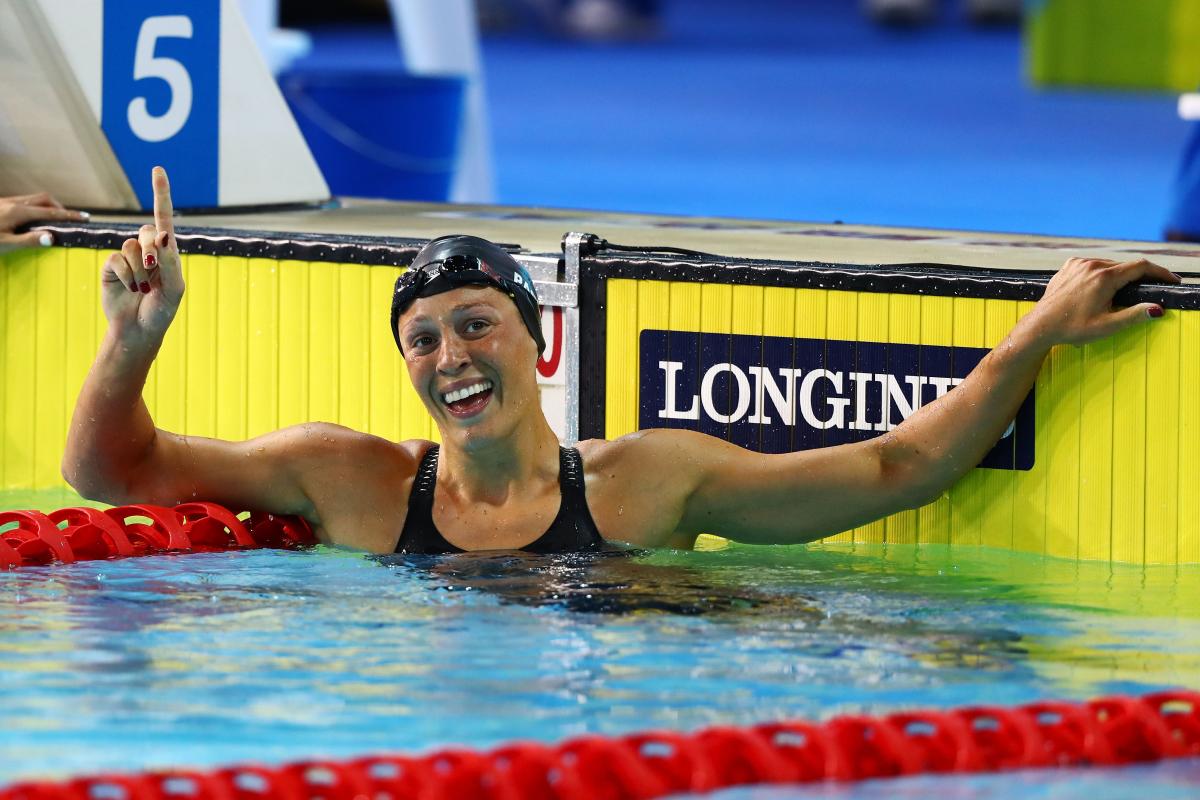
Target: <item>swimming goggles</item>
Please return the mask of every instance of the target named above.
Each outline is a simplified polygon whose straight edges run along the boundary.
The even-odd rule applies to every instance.
[[[540,327],[540,313],[536,291],[528,274],[520,265],[509,275],[505,275],[477,256],[466,254],[455,254],[410,269],[399,276],[395,285],[392,307],[391,326],[397,345],[402,351],[396,326],[400,315],[415,300],[468,285],[479,284],[491,285],[501,290],[514,301],[526,326],[541,352],[545,346]]]

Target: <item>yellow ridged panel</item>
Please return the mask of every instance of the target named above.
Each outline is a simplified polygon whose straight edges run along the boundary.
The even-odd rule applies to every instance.
[[[670,304],[669,313],[669,330],[696,331],[702,330],[701,323],[701,285],[696,283],[682,282],[670,282],[669,287]]]
[[[339,287],[340,265],[313,262],[309,268],[309,287],[308,410],[311,421],[331,422],[339,419],[339,366],[338,357],[340,352]]]
[[[637,327],[638,331],[651,330],[666,330],[670,328],[671,283],[663,281],[638,281],[637,286],[637,308],[638,318]],[[632,366],[635,371],[638,367]]]
[[[369,374],[372,355],[369,348],[371,322],[382,322],[383,314],[375,315],[371,313],[369,267],[361,265],[341,265],[338,271],[339,281],[339,346],[337,379],[339,392],[338,403],[338,420],[344,425],[357,430],[366,430],[369,424]]]
[[[401,441],[416,440],[440,441],[439,433],[421,399],[408,377],[407,367],[397,351],[396,360],[397,395],[399,400],[398,436]],[[400,275],[401,269],[388,274],[393,285],[396,276]],[[387,336],[391,341],[391,332],[387,331]],[[391,288],[386,296],[391,298]],[[390,345],[395,348],[394,339]]]
[[[215,256],[191,255],[184,258],[187,266],[186,313],[183,319],[187,336],[186,376],[187,387],[185,432],[190,435],[212,437],[217,436],[217,400],[220,395],[221,377],[218,372],[217,360],[219,292],[218,264]]]
[[[93,299],[99,312],[93,316],[93,336],[97,346],[103,339],[107,331],[108,324],[100,303],[100,296],[98,293]],[[96,275],[97,292],[100,286],[100,273],[109,257],[117,251],[104,250],[95,252],[94,268]]]
[[[190,404],[188,380],[189,374],[188,344],[191,313],[190,309],[194,287],[191,282],[190,255],[182,258],[182,270],[185,281],[185,292],[183,302],[175,319],[167,332],[154,364],[150,371],[143,396],[157,428],[175,432],[188,432],[188,409]],[[97,348],[93,347],[89,355],[89,361],[94,359]],[[201,337],[197,341],[204,342],[205,338]],[[97,314],[103,319],[102,311]]]
[[[920,301],[920,339],[921,343],[941,347],[949,347],[953,344],[954,298],[935,296],[921,296]],[[949,492],[943,492],[936,500],[918,509],[919,542],[946,544],[952,540],[952,523]],[[922,373],[928,371],[923,362]]]
[[[829,335],[829,316],[832,303],[828,300],[834,293],[809,289],[798,289],[793,291],[795,296],[795,337],[800,338],[822,339]],[[835,293],[854,298],[853,294]],[[844,312],[853,314],[852,310]]]
[[[921,335],[921,297],[914,295],[889,295],[888,326],[886,341],[890,343],[910,345],[919,344]],[[919,541],[919,513],[916,509],[903,511],[893,515],[886,520],[885,542],[913,544]],[[885,397],[885,407],[888,402]]]
[[[637,380],[620,380],[618,376],[637,375],[638,319],[638,289],[636,280],[611,279],[606,282],[607,331],[606,376],[606,412],[605,429],[608,439],[636,431],[638,403]]]
[[[217,309],[216,342],[218,386],[217,391],[217,420],[216,437],[238,442],[247,438],[247,311],[248,273],[247,258],[225,256],[220,258],[217,270],[218,305]]]
[[[61,461],[69,412],[64,371],[66,344],[63,315],[67,287],[66,264],[66,251],[60,247],[39,252],[36,261],[36,291],[39,302],[36,317],[35,341],[31,343],[39,368],[30,382],[37,406],[35,415],[30,421],[34,430],[34,488],[48,488],[61,485]]]
[[[399,366],[400,379],[398,393],[400,401],[399,436],[400,441],[415,439],[419,440],[440,441],[437,430],[419,395],[409,379],[405,365],[400,361]]]
[[[278,262],[268,259],[254,258],[247,261],[246,369],[248,377],[245,434],[248,439],[280,428],[278,391],[280,366],[279,315],[279,281]]]
[[[829,339],[851,341],[858,340],[858,305],[859,295],[853,292],[831,291],[826,294],[825,319],[826,323],[824,336]],[[855,532],[853,529],[826,538],[825,541],[833,543],[847,543],[855,541]]]
[[[764,286],[736,285],[733,287],[731,333],[741,335],[759,336],[763,335],[763,306]]]
[[[796,291],[779,287],[767,287],[764,292],[763,299],[763,335],[775,337],[796,337]]]
[[[1182,320],[1188,313],[1168,309],[1162,318],[1146,325],[1145,418],[1145,506],[1144,556],[1146,564],[1176,564],[1178,556],[1178,518],[1181,423],[1181,340]]]
[[[371,323],[368,328],[369,349],[372,355],[369,366],[369,419],[367,429],[374,434],[393,441],[400,441],[400,424],[401,412],[399,392],[400,380],[408,381],[406,375],[402,375],[403,365],[392,334],[385,322],[385,309],[400,271],[394,268],[376,267],[368,271],[368,295],[372,303]]]
[[[1072,558],[1078,557],[1078,541],[1080,498],[1080,448],[1082,439],[1081,420],[1084,350],[1073,345],[1060,345],[1052,349],[1042,369],[1038,391],[1036,414],[1035,469],[1044,471],[1047,501],[1044,510],[1044,552],[1049,555]]]
[[[286,260],[278,262],[279,297],[278,320],[278,424],[282,428],[310,421],[308,405],[310,379],[309,374],[310,365],[309,348],[311,314],[309,304],[310,266],[304,262]]]
[[[1147,324],[1140,324],[1119,334],[1114,340],[1114,402],[1112,468],[1112,508],[1111,559],[1125,563],[1143,563],[1145,555],[1144,529],[1146,510],[1145,504],[1146,468],[1146,386],[1148,377],[1146,359]],[[1155,474],[1155,480],[1161,480],[1162,476]]]
[[[1082,399],[1080,417],[1080,454],[1078,556],[1083,559],[1111,559],[1112,487],[1114,405],[1113,339],[1106,339],[1083,346]]]
[[[701,285],[701,329],[707,333],[719,333],[728,334],[732,332],[732,311],[733,287],[727,284],[705,283]]]
[[[37,363],[34,334],[37,316],[37,282],[38,252],[30,250],[22,250],[8,254],[5,270],[8,281],[3,318],[6,379],[0,391],[4,393],[5,430],[2,459],[5,488],[32,487],[34,483],[35,426],[31,423],[35,419]]]
[[[1179,563],[1200,563],[1200,493],[1197,489],[1197,478],[1200,474],[1200,312],[1180,312],[1179,406],[1178,427],[1179,434],[1178,471],[1180,490],[1178,494],[1178,523],[1177,550]],[[1175,312],[1168,311],[1164,317]]]
[[[890,297],[884,294],[863,292],[858,295],[857,311],[858,315],[857,335],[858,341],[879,342],[888,342]],[[886,541],[887,519],[881,519],[855,529],[853,534],[855,542],[880,543]],[[857,371],[866,371],[877,372],[887,365],[876,365],[869,370],[864,364],[857,364]],[[886,398],[882,398],[881,413],[886,414]],[[868,424],[873,424],[879,420],[872,418],[864,421]]]
[[[99,345],[100,340],[96,333],[96,317],[104,319],[100,305],[99,275],[103,260],[96,251],[76,248],[64,249],[66,264],[66,284],[64,329],[66,337],[64,352],[65,391],[63,399],[65,406],[65,422],[69,426],[75,402]],[[61,478],[56,478],[55,486],[61,484]],[[0,364],[0,375],[5,374]]]
[[[980,543],[986,546],[1010,548],[1013,540],[1013,507],[1015,490],[1016,470],[1008,469],[978,469],[979,490],[986,501],[980,527]],[[1000,344],[1015,324],[1017,317],[1016,301],[997,299],[984,300],[985,328],[984,346],[990,348]],[[1007,440],[1010,453],[1016,436],[1010,436]]]
[[[949,490],[953,535],[952,544],[980,545],[983,519],[989,501],[982,488],[984,470],[972,469]],[[955,347],[982,348],[986,339],[986,300],[973,298],[954,298],[952,343]],[[957,361],[957,353],[951,356]]]
[[[1044,363],[1037,380],[1034,392],[1034,463],[1032,469],[1012,476],[1013,492],[1012,516],[1013,522],[1011,547],[1015,550],[1034,553],[1043,553],[1045,549],[1046,528],[1048,463],[1039,434],[1048,410],[1051,389],[1049,363],[1049,358]],[[1034,307],[1034,302],[1017,302],[1015,306],[1018,320]]]

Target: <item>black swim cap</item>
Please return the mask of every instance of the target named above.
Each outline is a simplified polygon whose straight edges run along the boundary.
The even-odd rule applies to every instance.
[[[457,234],[440,237],[431,241],[420,250],[409,268],[396,281],[390,315],[391,330],[398,348],[403,352],[397,328],[398,317],[417,299],[434,295],[467,285],[491,285],[501,290],[513,300],[527,329],[537,345],[539,355],[546,347],[541,329],[539,302],[532,279],[527,271],[512,255],[493,243],[475,236]]]

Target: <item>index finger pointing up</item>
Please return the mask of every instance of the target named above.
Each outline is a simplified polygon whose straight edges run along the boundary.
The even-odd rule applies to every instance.
[[[165,170],[161,167],[154,167],[152,174],[152,178],[154,194],[154,215],[156,228],[160,234],[166,232],[169,236],[169,242],[174,243],[173,208],[168,177]]]

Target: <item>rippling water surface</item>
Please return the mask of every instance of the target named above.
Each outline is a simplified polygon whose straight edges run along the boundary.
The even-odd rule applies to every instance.
[[[1114,568],[980,549],[937,546],[828,546],[546,557],[518,554],[377,558],[328,549],[152,557],[0,572],[0,781],[92,771],[355,755],[373,751],[422,751],[452,744],[482,747],[517,738],[551,741],[586,732],[617,733],[654,727],[688,730],[705,725],[984,702],[1013,704],[1046,697],[1078,698],[1182,686],[1200,689],[1200,568]],[[1040,774],[916,783],[911,796],[982,797],[1108,797],[1087,784],[1099,778],[1057,779]],[[1177,785],[1197,790],[1197,764],[1121,771],[1100,784],[1169,796]],[[883,797],[887,789],[818,787],[785,796]]]

